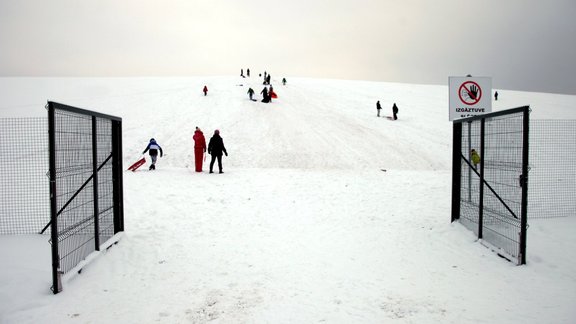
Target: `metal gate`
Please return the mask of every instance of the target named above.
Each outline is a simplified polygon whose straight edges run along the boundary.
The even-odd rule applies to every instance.
[[[527,204],[528,176],[529,106],[517,108],[453,121],[453,177],[452,200],[452,221],[458,220],[463,225],[474,232],[479,238],[495,247],[501,256],[517,260],[517,264],[525,264],[526,256]],[[473,159],[473,150],[479,155]]]
[[[41,232],[45,232],[50,227],[52,251],[53,292],[58,293],[61,289],[60,275],[69,272],[91,253],[100,250],[101,245],[115,234],[124,230],[123,211],[122,148],[122,119],[53,102],[48,102],[50,205],[50,222]]]

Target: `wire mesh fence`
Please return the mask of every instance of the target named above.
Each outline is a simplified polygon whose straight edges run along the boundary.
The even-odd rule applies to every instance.
[[[483,179],[490,187],[484,192],[483,209],[483,229],[482,236],[484,240],[500,248],[511,256],[520,259],[523,255],[521,233],[527,229],[522,227],[522,210],[527,208],[523,203],[523,185],[524,153],[527,143],[523,142],[526,129],[524,129],[524,116],[522,112],[488,119],[486,122],[484,138],[484,155],[483,159],[484,169]],[[523,262],[519,260],[519,264]]]
[[[480,205],[480,180],[476,173],[479,172],[478,166],[473,167],[473,164],[467,164],[465,159],[460,159],[459,167],[461,171],[460,186],[460,194],[461,198],[460,203],[460,222],[466,227],[477,235],[479,234],[478,228],[479,218],[478,209]],[[472,149],[480,151],[481,133],[480,123],[467,123],[462,125],[461,138],[464,140],[458,149],[460,154],[468,158],[468,162],[472,163],[471,153]]]
[[[49,102],[49,116],[48,120],[51,192],[51,213],[50,226],[52,230],[51,242],[53,246],[53,293],[59,293],[59,273],[67,273],[75,267],[91,253],[100,249],[101,244],[108,240],[116,233],[123,230],[121,121],[118,117],[104,115],[56,103]]]
[[[2,180],[0,187],[0,235],[37,234],[50,220],[49,198],[48,159],[48,129],[47,118],[43,117],[36,118],[0,118],[0,176]]]
[[[114,195],[114,185],[113,164],[111,161],[105,162],[113,152],[112,143],[113,136],[112,131],[112,123],[109,119],[101,118],[96,118],[97,132],[97,165],[101,167],[98,173],[98,208],[99,212],[98,223],[99,238],[103,242],[109,239],[115,234],[114,227],[114,208],[115,204]]]
[[[576,120],[532,120],[527,124],[528,107],[524,107],[525,111],[521,112],[516,109],[509,111],[481,116],[454,123],[453,200],[453,220],[457,219],[480,238],[490,243],[513,257],[525,258],[525,240],[528,218],[550,218],[576,216],[576,164],[572,161],[576,148]],[[473,163],[472,149],[482,152],[481,162],[478,166]]]
[[[461,223],[486,242],[490,243],[511,258],[516,258],[519,265],[525,263],[526,207],[527,203],[526,178],[528,167],[528,106],[507,111],[483,115],[454,122],[454,162],[453,179],[454,183],[453,198],[453,220],[459,219]]]
[[[0,118],[0,175],[2,182],[0,193],[0,235],[37,234],[50,234],[52,249],[53,290],[56,294],[61,290],[60,275],[68,272],[117,233],[124,230],[123,212],[122,149],[122,130],[120,118],[101,114],[55,103],[49,102],[47,107],[49,112],[48,118]]]
[[[94,236],[94,186],[91,180],[93,174],[92,147],[92,116],[65,111],[55,110],[54,119],[55,147],[54,151],[55,157],[56,184],[57,220],[58,245],[60,261],[60,271],[66,273],[70,270],[89,254],[95,250]]]
[[[541,218],[576,217],[576,120],[532,120],[530,124],[530,157],[528,214],[529,218]]]

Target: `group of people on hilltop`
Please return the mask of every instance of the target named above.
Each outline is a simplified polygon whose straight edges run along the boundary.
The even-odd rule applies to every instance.
[[[264,71],[264,80],[263,84],[269,86],[269,88],[265,87],[260,93],[263,97],[262,102],[267,103],[271,102],[273,98],[277,98],[277,94],[273,91],[273,87],[271,84],[271,75]],[[249,88],[247,92],[250,100],[257,101],[253,97],[255,92],[252,88]],[[240,77],[250,77],[250,69],[245,70],[247,71],[246,76],[244,76],[244,69],[241,69]],[[208,90],[207,86],[205,85],[202,90],[205,96],[207,96]],[[287,81],[284,77],[281,84],[286,85]],[[262,74],[258,75],[262,77]]]
[[[277,94],[275,93],[272,85],[271,84],[271,75],[264,71],[264,81],[263,83],[265,86],[260,93],[262,95],[262,99],[261,102],[268,103],[272,102],[272,98],[277,98]],[[255,93],[255,91],[250,87],[247,92],[248,95],[250,100],[255,101],[256,101],[253,97]],[[282,80],[282,85],[286,85],[287,81],[285,77]],[[242,73],[242,69],[241,72],[241,76],[243,76]],[[258,75],[262,77],[262,74]]]
[[[222,160],[222,154],[229,156],[224,145],[223,140],[218,129],[215,130],[213,135],[210,140],[208,146],[206,146],[206,141],[203,133],[199,127],[196,127],[193,137],[194,143],[195,172],[202,172],[202,167],[204,159],[204,154],[207,150],[211,156],[211,160],[209,168],[209,173],[214,173],[213,168],[216,161],[218,162],[219,173],[223,173]],[[154,138],[151,138],[146,148],[142,154],[149,152],[151,163],[149,170],[155,170],[155,165],[159,154],[161,158],[163,155],[163,151],[161,147]]]
[[[271,76],[269,73],[268,75],[266,71],[264,71],[264,74],[263,85],[270,85],[271,80]]]
[[[392,107],[392,111],[393,115],[392,119],[395,120],[397,120],[398,108],[395,102]],[[380,117],[380,112],[382,108],[379,99],[376,104],[377,113],[377,117]]]
[[[261,101],[265,103],[270,103],[272,100],[272,98],[277,98],[276,92],[275,94],[272,84],[268,87],[270,88],[264,87],[260,94],[262,94],[263,99]]]
[[[244,71],[242,68],[241,71],[240,76],[244,78],[244,77],[248,76],[246,77],[250,77],[250,69],[248,68],[246,72],[246,76],[244,76]]]

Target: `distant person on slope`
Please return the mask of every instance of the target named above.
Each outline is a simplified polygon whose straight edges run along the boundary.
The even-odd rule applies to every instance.
[[[251,88],[249,88],[247,93],[248,93],[250,100],[254,100],[253,98],[254,92],[255,91]]]
[[[282,84],[285,85],[286,85],[287,81],[286,78],[283,78],[282,80]]]
[[[392,108],[393,112],[393,120],[397,120],[398,108],[396,104],[397,103],[394,103]]]
[[[200,128],[196,127],[193,137],[194,142],[195,142],[194,146],[195,162],[195,171],[198,172],[202,172],[203,156],[206,151],[206,143],[205,138],[202,131],[201,132]]]
[[[264,87],[260,94],[262,94],[263,97],[262,102],[267,103],[271,102],[270,101],[270,96],[269,96],[267,87]]]
[[[149,170],[155,170],[155,164],[157,160],[158,152],[160,152],[160,157],[162,157],[163,153],[162,149],[158,143],[156,142],[154,138],[151,138],[146,148],[143,152],[142,154],[144,154],[148,151],[151,158],[152,163],[149,168]]]
[[[228,154],[224,145],[223,140],[220,136],[219,130],[217,129],[212,137],[209,142],[208,149],[208,153],[211,154],[210,170],[209,173],[213,173],[213,166],[217,158],[218,161],[219,173],[223,173],[222,164],[222,152],[228,157]]]
[[[498,94],[497,90],[494,94],[495,101],[499,100],[498,99]]]
[[[376,105],[377,111],[377,117],[380,117],[380,112],[382,108],[380,102],[381,101],[377,101]]]
[[[203,92],[206,97],[208,90],[208,89],[206,85],[205,85],[203,89]]]

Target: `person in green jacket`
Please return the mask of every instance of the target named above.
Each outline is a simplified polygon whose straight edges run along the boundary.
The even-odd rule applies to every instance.
[[[474,166],[474,168],[477,168],[478,163],[480,163],[480,159],[481,160],[479,155],[474,148],[473,150],[472,148],[471,153],[471,160]]]

